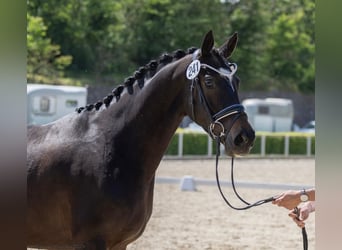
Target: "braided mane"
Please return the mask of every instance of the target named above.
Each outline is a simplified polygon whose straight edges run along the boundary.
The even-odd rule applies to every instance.
[[[162,54],[157,60],[152,60],[144,66],[140,67],[134,74],[133,76],[127,77],[124,81],[124,83],[119,85],[112,90],[112,93],[104,97],[102,101],[98,101],[93,104],[88,104],[84,107],[75,108],[77,112],[80,113],[83,111],[90,111],[94,109],[99,110],[102,105],[109,106],[111,102],[115,97],[116,101],[119,101],[122,93],[126,87],[129,94],[133,94],[133,84],[136,83],[141,88],[143,88],[145,81],[151,78],[161,69],[166,65],[174,61],[176,61],[182,58],[188,54],[192,54],[198,48],[192,47],[187,49],[187,51],[181,50],[179,49],[171,53],[172,54],[166,53]]]

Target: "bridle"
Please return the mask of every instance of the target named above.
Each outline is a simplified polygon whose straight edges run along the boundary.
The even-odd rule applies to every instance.
[[[229,68],[232,69],[229,73],[222,72],[211,66],[203,63],[200,63],[197,59],[199,51],[200,50],[196,50],[193,55],[192,62],[189,66],[187,72],[187,78],[192,80],[191,85],[191,99],[192,115],[194,120],[195,118],[194,98],[193,97],[195,88],[199,92],[200,100],[209,117],[210,121],[209,130],[211,136],[216,142],[216,179],[218,187],[222,197],[229,207],[236,210],[245,210],[274,200],[274,197],[269,198],[258,201],[252,204],[247,202],[237,193],[234,182],[233,172],[233,168],[234,156],[232,159],[231,172],[231,176],[233,188],[234,192],[239,199],[247,206],[244,207],[236,207],[232,205],[227,199],[223,193],[220,184],[218,172],[218,164],[220,153],[219,147],[221,138],[225,137],[230,131],[236,120],[242,115],[246,115],[244,111],[243,105],[239,104],[235,104],[228,106],[217,112],[213,114],[210,108],[200,83],[199,82],[198,74],[202,68],[205,70],[208,68],[228,78],[231,84],[232,79],[234,75],[237,70],[237,65],[233,63],[229,63]],[[234,117],[229,128],[227,132],[220,120],[234,115]],[[189,77],[189,67],[194,67],[190,69],[191,73]],[[218,130],[214,128],[219,128]]]
[[[228,133],[237,119],[242,115],[246,115],[244,109],[243,105],[239,104],[234,104],[226,107],[215,113],[211,110],[206,97],[205,97],[198,75],[201,69],[205,70],[209,69],[216,72],[222,76],[229,78],[229,84],[232,84],[232,79],[234,75],[237,70],[237,66],[234,62],[229,64],[230,72],[223,72],[207,64],[201,63],[197,59],[199,51],[200,50],[196,50],[193,54],[193,58],[192,62],[189,66],[187,72],[187,78],[191,80],[190,92],[190,102],[192,113],[192,117],[195,121],[196,113],[195,114],[194,96],[194,91],[196,88],[199,94],[200,101],[209,117],[210,121],[209,127],[209,131],[212,138],[218,140],[226,136],[226,132]],[[230,128],[226,130],[221,122],[224,118],[235,115],[235,116],[231,124]],[[193,74],[189,76],[188,72],[190,66],[193,66],[194,71],[192,71]]]
[[[211,66],[203,63],[201,63],[197,60],[199,49],[193,53],[192,63],[188,66],[187,73],[187,78],[192,80],[191,85],[191,97],[192,115],[194,120],[195,118],[194,98],[193,97],[195,88],[199,92],[200,100],[209,117],[210,121],[209,130],[210,134],[215,141],[216,139],[216,179],[219,190],[223,198],[227,205],[233,209],[238,210],[245,210],[274,200],[274,197],[269,198],[258,201],[252,204],[247,202],[237,193],[234,182],[233,171],[233,167],[234,157],[232,157],[231,172],[232,185],[235,193],[238,198],[247,206],[244,207],[236,207],[232,205],[227,199],[223,193],[220,184],[218,172],[218,164],[220,153],[219,147],[221,138],[226,136],[230,131],[236,120],[242,115],[246,115],[244,111],[243,105],[239,104],[235,104],[228,106],[217,112],[213,114],[210,108],[200,83],[199,82],[198,74],[202,68],[205,70],[208,68],[228,78],[231,84],[232,79],[234,75],[237,70],[237,65],[233,63],[229,64],[229,68],[232,69],[230,72],[222,72]],[[234,116],[229,129],[226,130],[220,120],[230,116]],[[218,130],[214,128],[219,128]]]
[[[210,135],[216,142],[216,165],[215,169],[217,186],[222,197],[226,204],[231,208],[235,210],[245,210],[268,203],[276,199],[273,196],[268,198],[259,200],[253,203],[249,203],[240,196],[236,189],[234,179],[234,157],[232,157],[231,164],[231,182],[233,190],[238,199],[246,205],[242,207],[235,207],[228,201],[221,188],[219,177],[218,164],[220,153],[220,142],[230,131],[236,120],[242,115],[246,115],[244,108],[241,104],[234,104],[226,107],[215,113],[212,112],[203,91],[198,75],[201,69],[205,70],[209,69],[216,72],[222,76],[229,78],[229,83],[232,84],[233,77],[237,70],[237,65],[234,63],[229,63],[230,72],[223,72],[207,64],[201,63],[197,59],[199,50],[196,50],[193,54],[192,62],[188,67],[186,74],[188,79],[191,80],[190,93],[190,102],[192,113],[192,118],[195,119],[194,90],[197,89],[200,99],[200,101],[209,117],[210,121],[209,128]],[[226,130],[220,120],[230,116],[234,116],[232,121],[230,127]],[[303,245],[304,250],[308,250],[308,241],[305,227],[302,227]],[[298,212],[298,207],[296,211]]]

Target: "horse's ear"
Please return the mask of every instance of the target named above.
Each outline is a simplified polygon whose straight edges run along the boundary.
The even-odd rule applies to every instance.
[[[205,36],[202,43],[201,48],[201,54],[202,56],[206,56],[210,54],[210,52],[212,49],[214,45],[214,39],[212,30],[210,30]]]
[[[219,51],[221,55],[225,58],[229,58],[233,52],[237,44],[238,38],[238,33],[236,32],[220,47]]]

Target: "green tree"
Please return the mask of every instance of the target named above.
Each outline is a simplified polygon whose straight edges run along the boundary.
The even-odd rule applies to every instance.
[[[231,59],[239,65],[238,74],[242,81],[241,90],[288,90],[306,92],[314,92],[314,13],[315,4],[313,0],[283,1],[269,0],[252,1],[246,0],[196,0],[182,1],[160,0],[104,0],[100,1],[96,0],[29,0],[28,5],[28,11],[30,15],[42,18],[46,27],[46,38],[51,39],[51,43],[60,45],[61,53],[73,56],[72,64],[67,68],[68,72],[95,76],[94,83],[105,83],[107,78],[115,79],[117,83],[121,82],[124,76],[128,76],[138,67],[145,64],[151,59],[157,58],[162,52],[171,52],[177,49],[186,49],[192,46],[199,47],[204,34],[210,29],[214,31],[216,46],[220,45],[231,34],[236,30],[239,34],[239,41],[238,46]]]
[[[72,57],[67,55],[62,55],[60,51],[60,46],[55,44],[51,44],[51,39],[47,37],[46,32],[47,28],[44,23],[41,17],[34,17],[28,14],[27,15],[27,80],[30,82],[44,82],[51,83],[57,79],[63,76],[63,70],[72,62]]]
[[[268,41],[267,48],[271,81],[272,87],[281,90],[286,90],[306,92],[314,92],[315,61],[314,56],[315,46],[313,42],[313,32],[311,29],[307,29],[306,16],[303,8],[297,10],[293,13],[283,13],[276,18],[273,25],[268,30],[269,37],[272,37]]]
[[[285,0],[281,1],[269,0],[254,1],[240,0],[236,4],[226,3],[232,14],[230,20],[232,27],[238,31],[240,39],[237,52],[232,56],[237,62],[239,66],[239,75],[242,80],[242,90],[279,90],[309,92],[314,92],[314,52],[315,48],[314,43],[314,11],[315,5],[313,0],[307,0],[293,1]]]
[[[75,72],[95,75],[95,81],[100,82],[104,81],[103,76],[114,69],[118,61],[124,64],[120,51],[120,43],[125,42],[120,38],[120,34],[124,26],[124,21],[122,19],[121,5],[119,1],[105,0],[100,1],[96,0],[63,0],[59,1],[51,0],[31,0],[28,5],[29,12],[34,14],[43,18],[48,28],[47,33],[53,42],[61,45],[62,53],[73,55],[73,62],[68,70]]]
[[[222,43],[233,32],[226,27],[227,19],[224,10],[220,1],[218,0],[213,1],[203,0],[175,1],[167,0],[154,0],[126,1],[124,11],[126,29],[122,32],[127,42],[127,52],[132,64],[141,65],[146,63],[151,59],[158,57],[163,52],[171,52],[177,49],[186,49],[193,46],[200,47],[203,36],[210,30],[214,31],[215,39],[218,43]]]
[[[268,27],[271,14],[269,11],[269,1],[257,1],[241,0],[233,5],[228,2],[228,7],[230,8],[231,16],[229,21],[234,30],[238,31],[239,39],[237,50],[233,54],[232,59],[238,63],[238,74],[241,79],[241,90],[265,90],[265,82],[267,82],[268,76],[267,67],[265,67],[266,44],[267,38],[265,33],[266,27]]]

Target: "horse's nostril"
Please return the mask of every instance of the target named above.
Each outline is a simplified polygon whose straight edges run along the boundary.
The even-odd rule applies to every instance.
[[[248,139],[244,133],[241,133],[235,138],[234,143],[236,146],[239,146],[247,143],[245,142],[248,142]]]
[[[240,146],[245,145],[250,143],[253,144],[254,138],[254,134],[250,136],[248,136],[248,134],[244,131],[243,131],[235,138],[234,143],[236,146]]]

